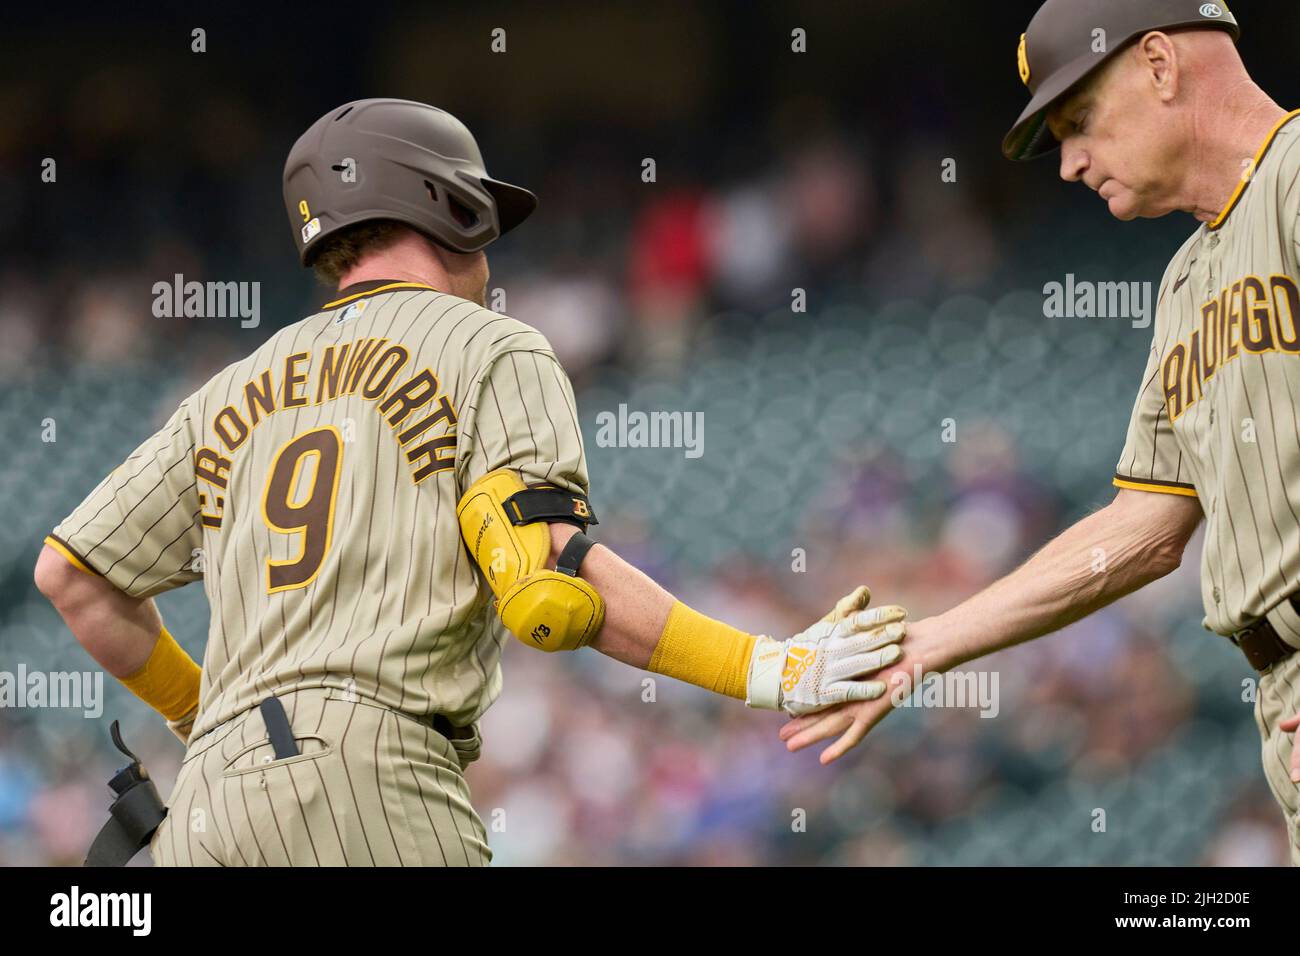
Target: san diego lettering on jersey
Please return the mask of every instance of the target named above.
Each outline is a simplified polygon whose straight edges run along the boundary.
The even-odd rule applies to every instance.
[[[459,417],[434,372],[428,367],[394,385],[411,356],[408,347],[384,338],[368,338],[327,347],[318,362],[309,350],[293,353],[247,382],[242,389],[242,398],[219,409],[210,423],[221,447],[202,446],[195,453],[195,477],[222,491],[226,489],[233,457],[259,423],[278,411],[316,405],[359,393],[385,419],[412,468],[412,478],[416,485],[431,475],[453,468]],[[205,527],[220,528],[224,498],[219,495],[202,495],[202,521]]]
[[[1166,352],[1161,365],[1161,380],[1169,421],[1173,422],[1202,397],[1204,385],[1212,379],[1217,371],[1243,354],[1278,352],[1300,354],[1300,328],[1296,325],[1300,310],[1300,291],[1292,277],[1276,274],[1267,279],[1251,274],[1233,282],[1200,307],[1201,326]]]

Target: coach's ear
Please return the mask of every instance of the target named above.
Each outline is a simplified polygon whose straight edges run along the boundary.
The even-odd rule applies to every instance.
[[[1143,71],[1145,78],[1162,103],[1168,103],[1178,95],[1180,76],[1177,52],[1172,38],[1164,32],[1152,31],[1145,35],[1135,46],[1132,56]]]

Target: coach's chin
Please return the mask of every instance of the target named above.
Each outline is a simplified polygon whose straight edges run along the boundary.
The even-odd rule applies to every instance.
[[[1131,190],[1125,187],[1114,179],[1108,179],[1098,190],[1099,197],[1105,201],[1112,216],[1121,221],[1131,221],[1144,215],[1140,198]],[[1144,214],[1148,217],[1163,215],[1165,211]]]

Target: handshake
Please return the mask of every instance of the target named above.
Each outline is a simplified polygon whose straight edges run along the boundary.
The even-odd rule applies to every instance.
[[[838,602],[831,612],[809,628],[783,641],[760,636],[751,657],[746,704],[759,708],[781,710],[795,718],[782,729],[781,736],[794,751],[841,731],[849,731],[821,756],[827,764],[855,745],[891,708],[886,694],[891,688],[906,684],[910,694],[911,677],[903,667],[894,667],[904,655],[900,643],[907,634],[906,609],[896,605],[867,609],[872,595],[866,586],[861,586]]]

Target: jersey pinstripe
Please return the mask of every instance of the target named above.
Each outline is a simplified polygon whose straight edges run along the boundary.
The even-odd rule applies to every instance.
[[[500,655],[507,634],[490,607],[491,594],[461,543],[455,504],[471,482],[496,467],[515,467],[528,483],[549,483],[586,495],[589,483],[571,386],[544,337],[518,321],[417,284],[388,282],[354,286],[319,312],[275,334],[250,356],[225,368],[183,402],[167,423],[119,466],[53,531],[52,543],[129,594],[146,597],[202,578],[212,608],[195,739],[269,696],[289,689],[330,686],[420,718],[442,713],[458,726],[474,723],[501,690]]]
[[[1284,118],[1265,142],[1223,213],[1194,232],[1170,263],[1161,283],[1151,352],[1117,469],[1115,485],[1149,491],[1197,496],[1208,521],[1201,577],[1207,627],[1226,636],[1267,615],[1283,635],[1300,645],[1300,620],[1286,599],[1300,588],[1300,277],[1297,253],[1300,213],[1300,125],[1297,111]]]

